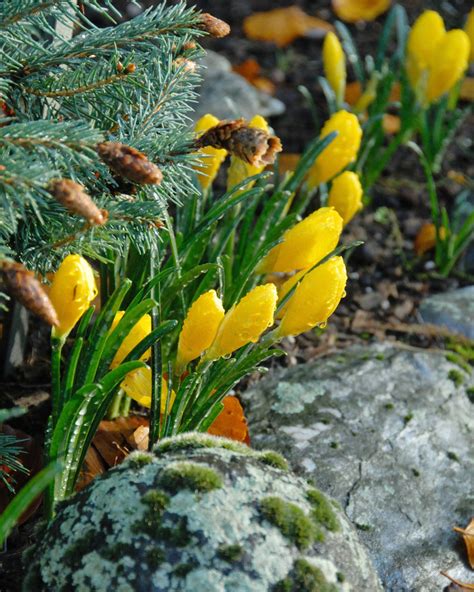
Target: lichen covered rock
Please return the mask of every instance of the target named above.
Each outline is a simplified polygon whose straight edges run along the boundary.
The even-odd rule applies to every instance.
[[[24,585],[24,591],[129,592],[135,591],[158,592],[345,592],[365,590],[377,592],[381,589],[372,567],[353,530],[337,505],[304,480],[289,472],[284,459],[274,452],[256,452],[242,444],[206,435],[188,434],[173,439],[163,440],[152,453],[133,453],[123,464],[96,480],[67,503],[61,505],[53,522],[49,525],[29,560],[30,566]]]

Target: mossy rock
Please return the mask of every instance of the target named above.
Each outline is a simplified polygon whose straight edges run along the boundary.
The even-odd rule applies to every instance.
[[[354,531],[339,509],[305,481],[288,471],[284,460],[268,451],[258,452],[224,439],[196,434],[187,434],[161,442],[145,462],[137,462],[137,452],[121,465],[99,478],[61,507],[36,547],[23,588],[25,592],[65,591],[86,592],[178,592],[269,592],[281,590],[315,592],[381,591],[378,580]]]

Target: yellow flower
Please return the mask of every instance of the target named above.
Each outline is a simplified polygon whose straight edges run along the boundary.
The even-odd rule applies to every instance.
[[[347,22],[354,22],[360,20],[369,21],[373,20],[388,9],[390,5],[390,0],[333,0],[333,10],[339,18]]]
[[[265,166],[256,167],[245,162],[232,154],[227,176],[227,189],[228,191],[246,179],[263,172]],[[267,121],[261,115],[256,115],[249,121],[249,127],[260,129],[268,132],[269,128]],[[252,187],[254,182],[248,184],[240,190],[241,192]]]
[[[227,312],[220,326],[215,340],[204,358],[213,360],[230,354],[244,345],[257,342],[264,331],[274,323],[274,315],[277,299],[277,291],[274,284],[259,285],[252,290]]]
[[[202,155],[199,166],[195,168],[199,183],[204,190],[208,189],[212,184],[221,166],[227,155],[227,151],[223,149],[218,149],[207,146],[198,151],[198,155]],[[195,132],[199,135],[218,124],[220,120],[210,114],[206,114],[198,120],[195,126]]]
[[[97,289],[92,268],[86,260],[79,255],[68,255],[63,261],[54,276],[49,293],[49,297],[57,314],[59,321],[59,325],[53,329],[53,335],[60,338],[66,337],[82,316],[88,309],[97,294]]]
[[[335,310],[345,293],[347,274],[343,257],[333,257],[328,261],[306,274],[290,299],[280,325],[276,331],[279,338],[291,335],[297,335],[309,330],[318,325],[323,325]]]
[[[334,92],[338,104],[342,103],[344,98],[346,82],[346,65],[344,52],[338,38],[333,32],[329,32],[324,39],[323,50],[323,61],[325,76]]]
[[[355,172],[346,171],[334,179],[329,193],[328,206],[333,207],[339,213],[343,220],[345,226],[362,207],[362,200],[363,190],[358,176]]]
[[[285,232],[282,242],[275,246],[268,254],[258,267],[257,272],[262,273],[287,272],[311,267],[331,252],[337,245],[343,226],[343,220],[334,208],[325,207],[317,210]]]
[[[152,376],[151,367],[145,366],[127,374],[125,378],[120,385],[127,395],[136,401],[141,405],[150,408],[151,404]],[[160,409],[162,415],[166,412],[166,403],[168,391],[167,381],[162,377],[161,388],[161,394]],[[172,389],[169,404],[169,409],[171,409],[176,397],[176,393]]]
[[[122,343],[117,351],[111,364],[111,368],[117,367],[134,348],[137,345],[146,337],[151,333],[152,324],[150,315],[145,314],[135,325],[124,339]],[[118,311],[115,316],[111,326],[110,333],[114,330],[124,315],[126,311]],[[151,356],[151,349],[147,349],[140,359],[140,360],[145,361]]]
[[[430,64],[426,92],[426,99],[429,104],[437,100],[443,95],[452,89],[455,84],[462,78],[468,66],[469,62],[470,43],[467,34],[463,31],[459,29],[453,29],[446,34],[437,45]]]
[[[474,7],[468,15],[464,29],[469,38],[470,44],[470,62],[474,62]]]
[[[311,189],[321,183],[329,181],[333,177],[340,172],[349,164],[355,160],[360,146],[362,135],[362,131],[357,116],[344,110],[340,110],[331,116],[326,122],[319,136],[323,138],[333,132],[338,134],[316,159],[309,172],[308,180],[308,184]]]
[[[420,15],[413,25],[408,36],[407,43],[407,71],[410,82],[415,89],[419,83],[424,71],[427,69],[431,61],[437,45],[446,34],[444,23],[442,18],[439,13],[431,10],[426,10]]]
[[[191,361],[200,356],[204,351],[208,349],[214,340],[218,329],[224,317],[225,313],[222,303],[215,290],[210,290],[202,295],[193,303],[188,312],[179,336],[178,349],[176,363],[178,371],[183,368]]]

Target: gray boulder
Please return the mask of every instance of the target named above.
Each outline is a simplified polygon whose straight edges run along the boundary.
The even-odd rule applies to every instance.
[[[340,502],[349,518],[359,530],[362,542],[367,546],[387,592],[440,592],[448,582],[439,572],[445,570],[462,581],[472,581],[472,574],[467,568],[463,546],[451,527],[467,525],[474,511],[474,439],[473,390],[467,388],[468,374],[447,361],[444,354],[376,346],[350,348],[342,353],[276,373],[261,381],[244,395],[252,442],[255,447],[271,447],[284,453],[296,471],[315,480],[317,486]]]
[[[89,592],[355,592],[381,592],[381,588],[366,552],[360,544],[355,531],[336,503],[328,499],[304,479],[288,472],[285,459],[273,451],[256,452],[244,445],[202,434],[189,434],[173,439],[163,440],[152,453],[134,453],[121,465],[98,479],[60,508],[28,560],[30,567],[24,586],[26,592],[64,591]]]
[[[454,332],[464,335],[470,339],[474,339],[474,286],[469,286],[449,292],[434,295],[427,298],[423,301],[420,307],[420,314],[424,322],[445,327]]]
[[[199,101],[192,116],[195,121],[207,113],[211,113],[219,119],[233,119],[242,117],[249,119],[258,114],[267,117],[283,114],[286,106],[280,101],[250,85],[244,78],[233,72],[231,64],[227,59],[212,51],[207,51],[205,56],[200,60],[200,73],[204,77],[199,91]]]

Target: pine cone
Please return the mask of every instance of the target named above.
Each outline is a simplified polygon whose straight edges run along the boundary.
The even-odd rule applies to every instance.
[[[206,32],[211,36],[215,38],[221,38],[227,36],[230,32],[230,26],[224,21],[215,17],[208,13],[204,13],[200,15],[200,22],[198,27]]]
[[[92,225],[102,225],[107,221],[108,215],[107,211],[99,209],[88,194],[84,190],[83,186],[69,179],[59,179],[51,182],[49,186],[49,190],[52,196],[67,209],[73,213],[83,217]]]
[[[56,312],[50,300],[42,286],[33,273],[25,268],[22,264],[5,260],[0,263],[0,270],[11,295],[26,308],[38,316],[50,325],[58,325],[59,323]]]
[[[281,151],[282,147],[280,139],[276,136],[272,136],[265,131],[258,128],[249,127],[243,119],[229,121],[222,121],[217,125],[211,128],[196,140],[196,147],[201,148],[206,146],[210,146],[220,149],[225,149],[235,156],[253,166],[259,167],[273,164],[277,153]]]
[[[132,147],[116,142],[105,142],[97,145],[97,152],[104,162],[116,173],[120,176],[128,180],[138,184],[160,184],[163,177],[161,170],[146,157],[143,153]]]

